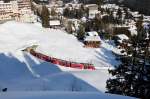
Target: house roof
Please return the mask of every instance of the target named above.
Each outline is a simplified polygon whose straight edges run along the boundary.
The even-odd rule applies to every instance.
[[[129,40],[129,37],[124,34],[120,34],[116,36],[120,39],[118,40],[121,44],[123,41],[124,40]]]
[[[98,33],[96,31],[92,31],[90,32],[89,32],[84,33],[88,36],[98,36]]]
[[[91,31],[93,32],[87,32],[85,33],[85,37],[84,41],[101,41],[100,37],[96,31]]]
[[[88,4],[84,6],[87,7],[93,7],[98,8],[98,5],[96,4]]]
[[[130,38],[124,34],[120,34],[116,36],[118,37],[122,40],[128,40]]]
[[[101,41],[101,40],[99,36],[89,36],[85,37],[84,41]]]

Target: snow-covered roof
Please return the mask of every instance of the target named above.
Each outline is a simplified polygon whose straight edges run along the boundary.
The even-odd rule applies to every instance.
[[[101,6],[103,7],[101,8],[108,8],[119,9],[119,6],[115,4],[106,4]]]
[[[86,35],[89,36],[98,36],[98,33],[96,31],[92,31],[90,32],[86,32]]]
[[[85,6],[87,7],[92,6],[99,6],[96,4],[86,4]]]
[[[81,4],[79,3],[80,4],[72,3],[69,3],[65,4],[65,7],[69,7],[72,6],[72,7],[77,9],[80,8]]]
[[[51,20],[49,22],[51,27],[52,26],[56,26],[61,25],[60,21],[58,20]]]
[[[115,35],[120,39],[118,40],[121,44],[123,41],[124,40],[129,40],[129,37],[124,34],[118,34],[120,35]]]
[[[101,40],[99,36],[89,36],[85,37],[84,41],[101,41]]]
[[[130,38],[124,34],[118,34],[117,37],[118,37],[122,40],[128,40]]]
[[[85,35],[85,39],[83,40],[88,41],[101,41],[100,37],[96,31],[91,31],[93,32],[86,32]]]
[[[146,22],[150,22],[150,16],[144,16],[144,17],[143,21]]]
[[[97,14],[101,12],[97,10],[92,10],[88,12],[90,13],[88,14]]]

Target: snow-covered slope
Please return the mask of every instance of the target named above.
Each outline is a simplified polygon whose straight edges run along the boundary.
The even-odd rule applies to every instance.
[[[0,90],[6,87],[8,88],[8,91],[28,91],[32,90],[37,91],[43,91],[47,90],[56,91],[78,91],[82,92],[93,91],[95,92],[100,91],[105,91],[105,82],[108,76],[106,76],[107,74],[107,70],[87,71],[82,71],[73,69],[59,68],[60,67],[37,59],[27,53],[22,53],[26,62],[21,62],[17,59],[14,57],[10,55],[9,57],[3,54],[0,55],[0,64],[1,62],[0,69]],[[10,82],[15,84],[9,84]],[[105,76],[104,78],[103,76],[104,74]],[[100,75],[102,76],[98,76],[99,75]]]
[[[0,52],[10,52],[14,53],[20,49],[27,47],[27,46],[35,44],[39,46],[37,50],[51,56],[62,59],[74,61],[79,62],[86,62],[93,63],[95,66],[100,67],[107,67],[116,64],[117,62],[111,52],[112,49],[114,49],[112,45],[111,47],[108,43],[102,42],[102,47],[98,49],[91,49],[83,48],[83,44],[80,42],[72,35],[67,34],[66,32],[61,30],[47,29],[43,29],[38,23],[33,25],[34,24],[20,23],[15,22],[11,21],[13,22],[8,22],[4,24],[0,25],[0,34],[1,32],[0,39],[0,44],[5,44],[5,46],[0,46]]]
[[[0,84],[0,91],[4,88],[8,88],[8,92],[0,94],[0,99],[31,99],[29,98],[36,99],[42,97],[42,99],[46,99],[51,96],[54,99],[62,99],[62,97],[66,99],[73,99],[77,98],[80,99],[87,98],[91,99],[90,96],[94,99],[98,99],[101,97],[111,98],[113,96],[104,95],[105,90],[105,83],[109,76],[106,69],[101,69],[94,71],[82,70],[84,71],[57,66],[56,65],[39,60],[26,52],[22,52],[21,50],[31,45],[39,45],[37,51],[56,57],[68,60],[79,61],[84,62],[82,61],[88,62],[92,61],[97,67],[110,66],[117,63],[114,56],[111,52],[112,50],[116,51],[115,48],[107,43],[103,42],[101,48],[97,49],[91,49],[83,48],[83,44],[76,39],[73,35],[70,35],[61,30],[47,29],[43,29],[38,23],[34,24],[20,23],[11,21],[13,22],[8,22],[0,25]],[[115,99],[120,99],[120,96],[115,96],[114,95]],[[71,93],[75,91],[77,93]],[[125,98],[130,98],[128,97],[122,97]],[[49,92],[54,91],[56,92]]]
[[[54,92],[44,91],[46,92],[40,91],[42,92],[14,92],[2,93],[0,96],[3,99],[134,99],[130,97],[125,97],[114,95],[104,94],[89,92],[83,92],[85,93],[81,92],[80,93],[78,92]]]

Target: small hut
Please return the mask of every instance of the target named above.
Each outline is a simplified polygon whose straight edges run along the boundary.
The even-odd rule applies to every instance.
[[[84,41],[85,47],[98,48],[100,47],[101,41],[100,37],[97,32],[93,31],[94,32],[86,32],[85,35]]]
[[[60,20],[50,20],[49,23],[51,28],[55,28],[56,29],[61,27],[61,23]]]

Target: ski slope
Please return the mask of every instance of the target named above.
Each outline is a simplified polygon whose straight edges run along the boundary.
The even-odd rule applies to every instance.
[[[11,21],[0,25],[0,84],[0,91],[4,88],[8,88],[8,91],[5,93],[1,92],[0,99],[42,99],[48,99],[50,96],[53,99],[59,99],[63,97],[65,99],[77,99],[75,98],[81,99],[85,98],[89,99],[93,98],[94,99],[104,98],[108,99],[112,98],[117,99],[130,99],[129,97],[125,97],[121,96],[105,94],[103,93],[106,91],[105,87],[105,83],[107,79],[111,76],[108,74],[107,70],[102,67],[108,67],[118,63],[115,58],[111,51],[117,51],[114,47],[107,43],[103,41],[102,43],[102,47],[98,49],[91,49],[83,48],[83,44],[80,42],[72,35],[67,34],[66,32],[62,30],[46,29],[42,28],[39,23],[32,24],[24,23],[20,23]],[[53,64],[45,62],[34,57],[26,52],[22,52],[21,50],[32,45],[38,45],[37,51],[41,52],[45,54],[67,60],[71,60],[79,62],[92,62],[95,66],[101,69],[94,71],[73,69],[64,67],[57,66]]]

